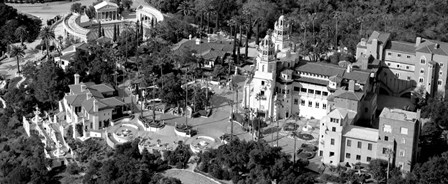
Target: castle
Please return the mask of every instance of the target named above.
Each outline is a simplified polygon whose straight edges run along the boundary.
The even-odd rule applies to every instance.
[[[337,65],[323,62],[312,62],[302,60],[296,51],[295,44],[291,42],[289,35],[289,26],[285,21],[282,15],[275,24],[274,32],[263,39],[257,49],[258,53],[253,73],[245,82],[242,106],[256,112],[258,117],[277,120],[291,117],[295,115],[309,119],[320,119],[319,125],[314,125],[320,127],[318,147],[323,164],[352,166],[358,163],[367,164],[373,159],[385,159],[405,171],[410,171],[418,155],[418,137],[420,133],[420,112],[412,112],[400,109],[383,107],[379,109],[377,104],[380,91],[387,87],[388,79],[382,66],[384,53],[388,53],[387,46],[377,43],[386,43],[389,37],[374,32],[368,42],[363,39],[358,46],[357,57],[359,61],[355,63],[341,62]],[[400,94],[390,92],[386,94],[398,96]],[[434,93],[430,89],[429,93]]]

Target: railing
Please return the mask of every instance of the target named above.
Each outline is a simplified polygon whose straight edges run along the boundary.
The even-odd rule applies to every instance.
[[[64,28],[68,33],[85,41],[87,41],[87,34],[91,31],[88,29],[82,28],[82,27],[78,25],[79,20],[80,16],[78,15],[74,15],[71,13],[63,17],[63,26]]]

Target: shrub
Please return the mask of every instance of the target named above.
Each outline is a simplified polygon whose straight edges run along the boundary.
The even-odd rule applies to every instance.
[[[66,169],[67,172],[72,175],[75,175],[79,173],[81,169],[80,168],[76,163],[71,163],[73,164],[69,164]]]
[[[218,165],[214,164],[211,169],[211,173],[210,174],[214,177],[220,180],[223,179],[223,173],[221,169],[220,169]]]
[[[177,162],[176,164],[176,168],[179,169],[183,169],[184,165],[182,162]]]

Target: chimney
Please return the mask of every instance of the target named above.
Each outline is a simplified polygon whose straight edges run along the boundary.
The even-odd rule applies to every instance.
[[[86,92],[86,100],[90,100],[88,99],[92,98],[92,93],[88,92],[87,94]]]
[[[354,92],[355,90],[354,91],[355,87],[355,81],[353,80],[349,80],[349,84],[348,89],[350,92]]]
[[[210,39],[211,40],[209,36],[207,39],[208,43],[210,43]]]
[[[80,75],[76,73],[75,75],[74,73],[74,78],[75,82],[74,80],[75,84],[74,82],[75,85],[79,84],[79,81]]]
[[[200,45],[201,40],[198,38],[196,40],[196,45]]]
[[[437,42],[434,46],[434,49],[438,49],[439,48],[439,44]]]
[[[190,41],[192,39],[192,35],[190,33],[189,38]]]
[[[83,84],[81,84],[81,87],[80,92],[84,92],[86,90],[86,86]]]
[[[348,64],[347,67],[346,72],[349,73],[352,71],[352,64]]]
[[[416,43],[415,46],[417,47],[421,44],[422,38],[421,37],[417,37],[416,39]]]
[[[376,39],[372,39],[372,47],[373,51],[372,49],[371,54],[375,57],[373,58],[378,59],[378,40]]]
[[[98,100],[94,99],[93,104],[93,108],[94,112],[98,112],[98,106],[97,101]]]

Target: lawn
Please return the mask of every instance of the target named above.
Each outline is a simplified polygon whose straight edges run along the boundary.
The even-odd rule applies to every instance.
[[[164,175],[168,177],[178,178],[184,184],[199,184],[197,183],[204,184],[217,184],[217,182],[211,180],[197,173],[191,172],[193,171],[185,170],[172,169],[165,171]]]

